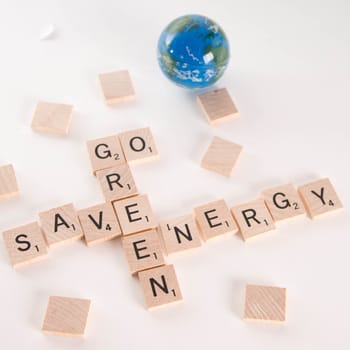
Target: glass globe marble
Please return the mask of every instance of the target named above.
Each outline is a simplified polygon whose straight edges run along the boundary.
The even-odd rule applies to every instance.
[[[161,69],[165,76],[178,85],[183,87],[192,89],[199,88],[205,88],[215,83],[223,74],[228,64],[230,56],[229,49],[229,43],[225,34],[219,25],[209,18],[199,15],[186,15],[173,20],[164,30],[161,34],[158,41],[158,61]]]

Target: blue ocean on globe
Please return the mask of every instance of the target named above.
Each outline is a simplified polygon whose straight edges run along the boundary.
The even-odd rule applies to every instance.
[[[173,20],[165,29],[161,34],[158,41],[158,61],[161,69],[167,78],[180,86],[191,89],[208,87],[217,81],[223,74],[228,64],[230,56],[229,45],[226,35],[219,25],[209,18],[199,15],[186,15]]]

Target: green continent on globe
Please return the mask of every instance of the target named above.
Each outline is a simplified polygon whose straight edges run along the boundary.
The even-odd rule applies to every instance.
[[[161,53],[164,66],[168,74],[171,76],[174,74],[174,70],[176,66],[176,62],[174,61],[170,55],[165,52],[163,52]]]
[[[198,15],[187,15],[176,19],[169,24],[161,34],[158,43],[158,62],[165,76],[178,85],[189,88],[203,88],[211,85],[217,81],[223,74],[228,64],[230,56],[229,48],[229,44],[225,34],[218,24],[206,17]]]
[[[181,17],[177,20],[170,23],[166,29],[168,33],[172,34],[182,32],[188,25],[193,23],[194,21],[194,19],[189,16],[184,16],[182,17]]]

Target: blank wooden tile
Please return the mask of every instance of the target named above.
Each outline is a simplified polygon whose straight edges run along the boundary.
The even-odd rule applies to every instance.
[[[98,179],[106,201],[113,201],[129,197],[138,194],[138,191],[132,174],[130,168],[127,164],[116,166],[108,169],[102,170],[96,172],[97,179]]]
[[[46,240],[49,246],[50,247],[57,244],[65,242],[79,239],[83,237],[83,232],[80,225],[77,214],[72,203],[58,207],[39,213],[40,222],[45,235]]]
[[[317,180],[299,187],[298,190],[303,200],[307,210],[311,218],[315,218],[320,215],[338,210],[343,208],[342,202],[340,200],[332,184],[328,178]]]
[[[58,135],[66,135],[68,134],[72,118],[73,106],[71,105],[57,103],[53,103],[40,101],[37,105],[32,121],[32,128],[34,131]]]
[[[166,305],[171,303],[178,302],[183,300],[182,294],[178,283],[174,267],[173,265],[167,265],[143,271],[138,274],[146,305],[147,309],[152,309],[157,307]]]
[[[118,136],[115,135],[102,138],[87,141],[87,145],[91,164],[94,175],[96,171],[108,168],[126,163],[126,162]]]
[[[236,206],[231,209],[233,215],[238,225],[244,241],[252,237],[271,230],[275,229],[275,225],[269,212],[265,204],[263,199],[260,199],[253,201]]]
[[[201,167],[205,168],[205,169],[216,172],[220,174],[228,177],[232,175],[235,166],[237,162],[242,151],[242,146],[241,146],[230,141],[225,140],[218,137],[214,137],[201,162]]]
[[[119,220],[120,225],[122,229],[123,235],[131,234],[152,229],[157,227],[158,223],[154,215],[147,195],[140,195],[114,202],[113,205],[116,213]]]
[[[170,254],[186,250],[197,248],[201,246],[200,234],[198,229],[197,224],[192,214],[161,221],[160,226],[161,233],[166,250],[167,254]]]
[[[159,157],[158,153],[152,133],[150,128],[142,128],[124,132],[118,135],[123,149],[126,160],[131,164],[133,164],[151,160],[158,159]]]
[[[115,104],[132,100],[135,98],[135,94],[132,82],[130,76],[129,72],[126,70],[121,70],[100,74],[99,78],[105,101],[106,104]]]
[[[304,205],[295,187],[291,184],[286,184],[267,189],[262,192],[262,196],[275,222],[284,220],[299,216],[305,216],[306,213]]]
[[[144,270],[163,265],[165,264],[164,256],[163,255],[160,241],[156,230],[149,230],[143,232],[122,237],[122,246],[129,266],[129,270],[131,274]]]
[[[247,320],[263,321],[278,322],[284,322],[286,319],[286,289],[284,288],[256,285],[246,285],[244,319]]]
[[[234,234],[238,232],[238,228],[226,203],[223,199],[205,204],[194,208],[194,213],[202,234],[205,240],[207,240],[226,234]]]
[[[58,296],[50,296],[42,329],[43,332],[67,336],[83,336],[85,332],[91,301],[87,299],[70,298]]]
[[[7,251],[11,260],[12,266],[16,268],[29,263],[40,260],[47,257],[48,253],[47,246],[42,232],[37,222],[33,222],[28,224],[8,230],[3,233],[3,237]]]
[[[19,190],[18,186],[14,169],[12,165],[8,164],[9,165],[0,166],[0,200],[4,200],[9,198],[14,197],[19,195]]]
[[[236,119],[240,116],[235,105],[226,88],[221,88],[205,93],[201,94],[197,96],[197,100],[209,123],[212,124],[218,124],[230,120]]]
[[[110,240],[121,235],[121,229],[112,205],[111,203],[103,203],[84,209],[80,210],[77,212],[84,234],[85,240],[88,246],[91,246],[105,241]]]

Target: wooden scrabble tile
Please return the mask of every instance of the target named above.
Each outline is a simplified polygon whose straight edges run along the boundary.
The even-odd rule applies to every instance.
[[[209,123],[212,124],[218,124],[229,120],[238,119],[239,115],[238,111],[235,105],[226,88],[221,88],[205,93],[201,94],[197,96],[197,100]]]
[[[19,191],[15,173],[14,169],[12,165],[8,164],[9,165],[0,166],[0,200],[2,200],[10,198],[19,195]]]
[[[299,187],[298,190],[303,200],[307,210],[311,218],[313,219],[320,215],[330,212],[338,210],[343,208],[342,202],[340,200],[332,184],[328,178],[324,178],[304,185]]]
[[[104,203],[97,205],[81,210],[77,212],[85,238],[87,245],[90,246],[112,239],[121,235],[121,229],[112,205],[111,203]]]
[[[108,169],[102,170],[96,172],[97,179],[98,179],[106,201],[113,201],[129,197],[138,194],[138,191],[132,174],[130,168],[127,164],[116,166]]]
[[[240,229],[243,239],[246,240],[252,237],[271,230],[275,229],[275,225],[269,212],[265,204],[263,199],[260,199],[243,204],[231,208],[232,213]]]
[[[201,162],[201,167],[202,167],[208,170],[216,172],[220,174],[228,177],[232,175],[234,167],[236,164],[242,151],[242,146],[226,140],[222,139],[218,137],[214,137]]]
[[[81,228],[79,220],[73,204],[68,204],[58,207],[39,213],[40,222],[47,242],[50,247],[57,244],[65,242],[79,239],[83,237],[83,232]]]
[[[123,235],[126,235],[148,230],[151,229],[156,228],[158,224],[153,213],[149,200],[147,195],[139,195],[133,197],[114,202],[113,201],[113,205],[121,226]]]
[[[54,103],[39,101],[36,108],[32,121],[32,125],[31,126],[33,130],[38,132],[47,133],[58,135],[67,135],[69,131],[70,126],[72,117],[73,106],[65,104]]]
[[[200,235],[196,222],[192,214],[183,216],[174,218],[160,222],[160,228],[166,251],[168,255],[174,253],[186,250],[191,249],[197,248],[201,246],[201,242]]]
[[[67,336],[83,336],[85,332],[87,320],[90,308],[91,301],[87,299],[72,298],[56,296],[50,296],[42,329],[43,332],[48,333]]]
[[[146,305],[147,308],[150,309],[176,302],[182,301],[183,299],[182,295],[177,279],[174,267],[173,265],[167,265],[143,271],[138,274]]]
[[[286,319],[286,289],[284,288],[256,285],[246,285],[245,298],[244,320],[252,320],[276,322],[284,322]]]
[[[262,192],[262,196],[275,222],[299,216],[305,216],[306,213],[304,205],[295,187],[291,184],[286,184],[267,189]]]
[[[158,152],[150,128],[142,128],[124,132],[118,135],[125,155],[126,160],[131,164],[147,161],[159,158]]]
[[[91,140],[87,141],[87,145],[91,164],[94,175],[96,171],[108,168],[126,163],[125,157],[118,137],[117,135]]]
[[[47,257],[48,253],[46,243],[42,232],[37,222],[32,222],[32,223],[11,229],[3,232],[3,237],[7,251],[11,260],[12,266],[16,268],[29,263],[40,260]]]
[[[130,76],[129,72],[126,70],[121,70],[100,74],[99,78],[105,101],[106,104],[114,104],[131,100],[135,99],[135,94],[132,82]]]
[[[238,228],[226,203],[223,199],[208,203],[204,205],[199,206],[194,209],[195,216],[205,241],[225,234],[234,234],[238,232]]]
[[[140,271],[163,265],[165,264],[164,256],[163,255],[161,245],[158,234],[155,230],[149,230],[143,232],[122,237],[122,245],[129,267],[130,273],[133,274]]]

